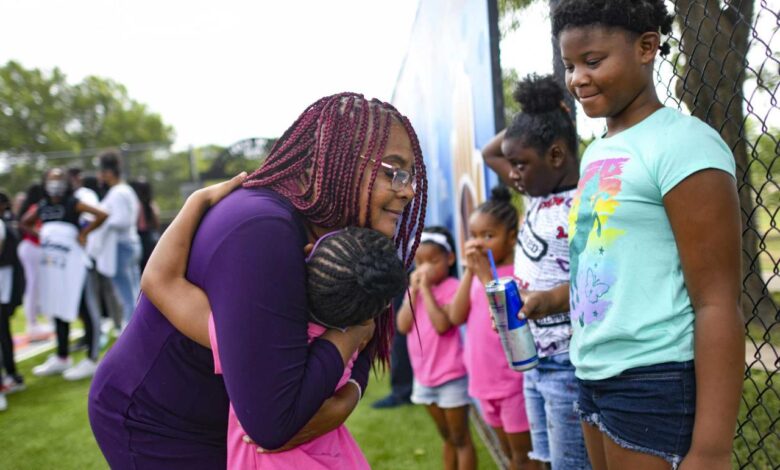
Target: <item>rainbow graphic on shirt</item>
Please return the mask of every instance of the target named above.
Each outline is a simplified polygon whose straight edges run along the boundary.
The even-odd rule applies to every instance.
[[[614,270],[609,268],[608,253],[611,245],[624,234],[624,230],[610,226],[610,219],[620,204],[615,198],[621,192],[623,167],[629,158],[613,158],[596,161],[587,165],[580,179],[569,216],[570,275],[571,279],[570,297],[572,322],[583,326],[603,319],[611,306],[609,291],[615,280]]]

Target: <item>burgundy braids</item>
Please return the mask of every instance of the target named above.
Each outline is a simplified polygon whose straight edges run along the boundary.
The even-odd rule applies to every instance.
[[[360,207],[360,191],[362,178],[368,177],[368,198],[370,202],[380,165],[369,161],[380,159],[384,153],[393,121],[402,124],[410,140],[414,158],[413,164],[416,187],[415,195],[406,207],[399,222],[394,241],[406,269],[411,266],[424,224],[427,196],[427,180],[422,154],[417,137],[408,119],[388,103],[377,100],[368,100],[362,95],[354,93],[342,93],[322,98],[310,105],[284,133],[271,150],[263,165],[249,176],[244,184],[245,188],[265,187],[282,195],[312,224],[330,228],[359,225],[360,211],[365,211],[366,226],[371,226],[369,207]],[[369,349],[373,358],[380,358],[386,365],[394,329],[392,312],[390,308],[376,320],[376,330]],[[364,170],[372,164],[370,175]],[[366,158],[359,158],[364,148]]]

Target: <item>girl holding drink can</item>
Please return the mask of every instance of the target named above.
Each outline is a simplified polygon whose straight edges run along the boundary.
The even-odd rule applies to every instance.
[[[492,250],[497,267],[497,276],[513,276],[513,264],[518,222],[518,211],[511,203],[511,195],[508,189],[502,186],[493,189],[491,199],[479,206],[469,219],[469,238],[465,251],[466,264],[460,285],[448,312],[450,320],[454,325],[467,324],[464,357],[469,376],[469,395],[478,400],[485,421],[495,430],[505,454],[510,461],[512,470],[523,469],[529,460],[528,454],[531,449],[530,429],[523,392],[523,373],[514,371],[505,359],[498,333],[492,329],[485,284],[493,280],[486,252]]]

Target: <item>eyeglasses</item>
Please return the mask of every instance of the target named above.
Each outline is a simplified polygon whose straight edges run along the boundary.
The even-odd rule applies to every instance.
[[[363,155],[359,157],[379,164],[385,171],[385,175],[391,179],[391,189],[396,192],[399,192],[411,186],[412,192],[416,192],[417,186],[417,182],[414,174],[406,170],[395,167],[388,163],[381,161],[382,160],[371,159]]]

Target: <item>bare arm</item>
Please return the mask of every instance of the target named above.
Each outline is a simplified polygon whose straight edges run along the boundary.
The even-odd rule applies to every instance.
[[[191,243],[201,219],[209,208],[240,185],[245,177],[243,173],[228,181],[196,191],[187,200],[175,219],[161,237],[148,262],[141,280],[141,288],[149,299],[177,330],[199,344],[207,348],[211,348],[208,331],[208,320],[211,310],[209,302],[204,291],[187,280],[185,276]]]
[[[22,217],[20,221],[20,228],[25,232],[37,237],[37,236],[41,235],[35,229],[35,224],[38,222],[37,207],[35,205],[30,207],[26,213]]]
[[[450,321],[453,325],[461,325],[467,321],[470,311],[471,306],[470,301],[470,294],[473,278],[473,274],[468,266],[464,269],[462,278],[452,302],[449,307],[447,314]]]
[[[396,325],[398,332],[402,334],[407,334],[412,331],[413,323],[413,317],[411,304],[417,297],[418,291],[413,285],[406,296],[397,316]],[[409,301],[411,297],[412,301]]]
[[[744,343],[742,317],[739,306],[741,269],[740,264],[741,247],[739,202],[734,180],[728,173],[719,170],[707,169],[689,176],[666,194],[663,200],[674,234],[680,256],[685,282],[695,313],[695,346],[696,410],[691,448],[680,469],[728,469],[742,388],[744,369]]]
[[[509,177],[512,167],[501,151],[501,144],[507,130],[503,130],[487,143],[482,150],[483,159],[488,167],[498,174],[503,183],[511,187],[512,187],[511,181]]]
[[[105,222],[108,216],[106,212],[94,206],[93,206],[78,201],[75,207],[77,212],[82,213],[86,212],[95,216],[91,223],[82,229],[79,234],[79,240],[82,245],[86,243],[86,236]]]

